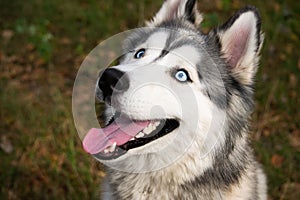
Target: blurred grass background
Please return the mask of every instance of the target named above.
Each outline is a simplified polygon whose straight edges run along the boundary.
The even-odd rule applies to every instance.
[[[0,0],[0,188],[0,199],[95,199],[104,173],[101,169],[101,165],[83,151],[73,123],[71,108],[72,86],[78,69],[85,56],[101,41],[119,32],[140,26],[159,9],[163,0],[130,0],[126,1],[116,0],[76,0],[70,1],[48,0],[13,0]],[[201,0],[198,5],[205,18],[202,26],[205,31],[216,25],[224,22],[233,12],[247,4],[255,5],[261,11],[263,28],[266,37],[261,63],[257,78],[256,93],[257,106],[253,116],[253,130],[252,137],[257,158],[263,165],[268,177],[269,199],[300,199],[300,83],[300,44],[299,40],[300,36],[300,2],[292,0],[261,1],[257,0]]]

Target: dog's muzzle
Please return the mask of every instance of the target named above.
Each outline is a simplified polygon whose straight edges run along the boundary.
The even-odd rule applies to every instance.
[[[103,100],[109,102],[113,93],[122,93],[126,91],[129,87],[129,79],[126,73],[114,68],[109,68],[105,70],[104,70],[102,74],[100,74],[100,77],[98,82],[98,86],[102,93]]]

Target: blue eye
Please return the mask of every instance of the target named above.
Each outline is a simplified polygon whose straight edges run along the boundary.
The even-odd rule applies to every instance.
[[[185,82],[189,80],[189,78],[188,74],[186,70],[180,69],[182,70],[178,70],[175,74],[175,77],[178,81],[183,82]]]
[[[145,53],[145,49],[143,48],[139,50],[138,50],[136,54],[134,56],[135,59],[139,59],[143,57]]]

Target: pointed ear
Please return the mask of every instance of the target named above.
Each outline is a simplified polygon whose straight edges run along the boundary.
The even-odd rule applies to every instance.
[[[199,12],[198,13],[196,0],[165,0],[165,1],[160,9],[152,20],[147,22],[146,23],[147,26],[156,26],[166,21],[172,20],[175,19],[184,19],[190,22],[196,26],[197,26],[201,23],[202,19],[202,17],[200,13]]]
[[[260,25],[261,23],[260,16],[256,8],[251,6],[247,6],[239,11],[222,26],[217,29],[217,35],[219,39],[221,46],[221,50],[231,70],[235,76],[241,83],[246,84],[250,84],[253,82],[253,78],[256,72],[259,59],[259,53],[264,39],[260,29],[261,29]]]

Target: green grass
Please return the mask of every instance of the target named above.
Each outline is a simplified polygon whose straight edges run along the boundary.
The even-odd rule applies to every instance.
[[[25,94],[23,89],[13,89],[7,86],[7,81],[1,81],[1,86],[3,94],[0,99],[1,109],[1,120],[5,122],[1,126],[1,130],[5,130],[1,136],[5,136],[13,145],[14,149],[12,153],[7,154],[2,151],[0,152],[1,160],[0,177],[2,199],[13,198],[25,199],[29,197],[36,199],[73,199],[72,197],[75,193],[77,199],[89,199],[95,195],[94,192],[98,188],[93,182],[101,177],[92,177],[92,161],[80,148],[80,142],[77,134],[74,128],[70,107],[70,101],[65,99],[61,92],[56,89],[54,83],[52,87],[45,86],[40,88],[42,92],[33,96]]]
[[[142,25],[144,20],[149,19],[159,7],[162,1],[138,0],[122,1],[118,0],[104,1],[100,0],[78,1],[39,0],[15,1],[1,0],[0,5],[0,72],[0,144],[6,144],[4,148],[0,148],[0,199],[92,199],[97,197],[97,192],[103,176],[102,166],[84,152],[74,126],[71,111],[71,92],[76,73],[85,55],[99,42],[119,32]],[[263,49],[261,63],[256,82],[256,96],[257,106],[253,116],[253,143],[258,160],[262,163],[268,176],[269,199],[300,199],[299,189],[300,185],[300,114],[299,110],[300,102],[300,69],[299,30],[300,6],[298,2],[290,0],[284,1],[280,0],[263,2],[258,0],[244,1],[212,0],[214,1],[199,1],[199,6],[205,17],[202,27],[206,32],[211,27],[223,22],[237,9],[247,4],[256,5],[262,14],[262,24],[266,39]],[[13,151],[6,150],[8,146],[13,146]]]

